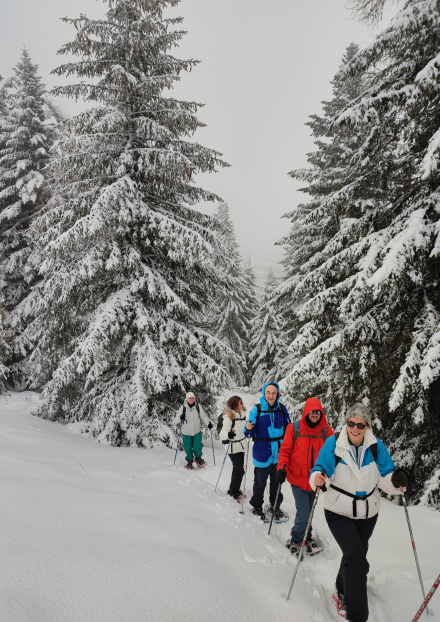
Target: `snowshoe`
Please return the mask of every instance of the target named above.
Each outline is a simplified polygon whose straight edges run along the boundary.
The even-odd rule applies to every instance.
[[[241,490],[237,491],[233,491],[229,490],[226,493],[239,503],[241,503],[242,498],[243,494]],[[247,495],[245,495],[245,498],[247,498]]]
[[[185,466],[186,469],[189,470],[193,470],[193,465],[192,460],[190,463],[188,460]]]
[[[346,609],[344,596],[342,595],[337,591],[333,593],[332,597],[336,605],[338,614],[343,618],[346,619]]]
[[[202,457],[196,458],[198,457],[195,457],[195,461],[198,468],[202,468],[206,466],[207,465],[206,461],[204,461]]]
[[[289,519],[289,515],[286,513],[282,511],[280,507],[275,508],[274,517],[274,522],[276,523],[280,523],[287,522]],[[266,505],[264,509],[265,513],[271,515],[273,511],[273,507],[271,506]]]
[[[301,551],[301,544],[297,542],[293,541],[293,543],[290,537],[287,541],[285,546],[290,550],[291,554],[296,556],[298,559]]]
[[[318,540],[310,539],[312,540],[307,541],[306,544],[306,550],[305,552],[310,556],[317,554],[323,551],[324,547],[322,543]]]
[[[259,518],[265,522],[269,522],[269,521],[265,513],[261,507],[253,508],[251,512],[254,516],[258,516]]]

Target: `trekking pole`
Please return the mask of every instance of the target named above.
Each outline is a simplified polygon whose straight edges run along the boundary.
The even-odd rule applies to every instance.
[[[231,444],[231,440],[229,440],[228,446],[226,451],[222,466],[220,472],[215,488],[214,491],[215,493],[221,476],[222,472],[229,450]]]
[[[314,500],[307,525],[302,543],[300,552],[295,570],[290,586],[290,588],[286,600],[289,600],[290,596],[293,586],[298,570],[300,562],[302,558],[303,553],[306,542],[306,540],[311,524],[315,508],[318,500],[319,494],[319,490],[322,486],[317,486],[315,493],[315,496]],[[324,477],[326,474],[326,470],[322,468],[321,473]]]
[[[241,509],[239,512],[240,514],[244,514],[244,508],[243,510],[244,505],[245,489],[246,480],[247,472],[248,459],[250,442],[250,438],[248,438],[247,448],[246,452],[245,471],[242,500],[241,503]]]
[[[439,587],[440,583],[440,575],[439,575],[436,580],[420,608],[413,619],[412,622],[417,622],[419,619],[425,608],[427,608],[427,603],[429,602],[437,588]]]
[[[403,493],[403,489],[401,486],[400,489],[402,492],[402,496],[403,504],[405,509],[406,517],[413,549],[415,559],[419,577],[422,592],[425,603],[426,610],[428,616],[429,614],[425,592],[422,579],[421,572],[415,545],[413,534],[409,517],[408,509],[405,496]]]
[[[215,465],[215,455],[214,451],[213,438],[212,429],[210,430],[211,434],[212,448],[213,453],[214,467]]]
[[[277,506],[277,503],[279,495],[281,488],[281,482],[278,486],[278,488],[274,506],[273,507],[272,515],[268,532],[268,535],[270,535],[270,533],[274,518],[275,510]],[[284,463],[282,471],[285,472],[286,466]]]
[[[174,466],[175,464],[175,463],[179,446],[180,442],[181,435],[183,423],[183,419],[181,422],[181,423],[179,435],[178,441],[176,449],[175,457],[174,462]]]

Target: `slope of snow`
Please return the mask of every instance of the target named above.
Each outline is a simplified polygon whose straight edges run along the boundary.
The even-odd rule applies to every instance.
[[[153,450],[117,448],[95,442],[75,433],[75,426],[64,427],[33,417],[28,410],[39,399],[36,393],[27,392],[0,399],[1,539],[0,619],[4,622],[104,622],[123,621],[186,622],[261,621],[334,622],[340,620],[333,609],[331,593],[341,554],[326,525],[320,501],[314,523],[318,535],[326,544],[325,553],[302,562],[290,601],[285,600],[296,562],[284,547],[291,524],[275,525],[269,538],[266,526],[250,514],[248,505],[242,518],[238,504],[226,495],[231,470],[228,459],[216,495],[213,491],[220,469],[222,446],[216,441],[216,467],[212,465],[212,447],[207,446],[204,455],[209,467],[191,472],[184,471],[182,452],[173,467],[174,451],[160,446]],[[403,508],[384,499],[379,521],[371,541],[369,586],[371,622],[411,622],[422,600]],[[421,506],[409,508],[426,590],[430,588],[440,570],[440,513]],[[432,620],[440,622],[440,594],[436,594],[431,602]],[[283,509],[294,512],[293,496],[285,484]],[[251,407],[253,395],[244,397]],[[247,482],[252,482],[252,469]]]

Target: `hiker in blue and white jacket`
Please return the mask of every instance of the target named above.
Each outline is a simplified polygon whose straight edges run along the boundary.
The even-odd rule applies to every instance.
[[[368,622],[367,575],[370,568],[367,559],[368,543],[376,524],[380,505],[380,494],[378,487],[388,494],[397,495],[408,486],[408,477],[402,469],[395,467],[388,451],[380,439],[376,438],[370,428],[372,421],[371,414],[367,407],[360,403],[356,403],[346,413],[346,424],[340,432],[328,438],[321,449],[316,463],[311,472],[310,484],[313,489],[324,484],[327,489],[324,498],[324,513],[330,529],[342,551],[343,556],[336,581],[336,593],[334,597],[341,615],[346,612],[346,618],[352,622]],[[326,472],[326,477],[320,473],[323,468]]]
[[[291,422],[289,414],[285,406],[280,403],[280,386],[276,383],[268,383],[263,386],[260,401],[250,412],[248,421],[244,429],[245,437],[251,437],[254,441],[253,451],[254,477],[253,495],[249,503],[254,507],[252,513],[265,520],[266,516],[263,510],[264,492],[268,476],[270,479],[269,496],[270,506],[276,520],[286,517],[280,508],[283,498],[280,491],[276,508],[274,508],[278,485],[276,478],[279,447],[284,437],[287,425]]]

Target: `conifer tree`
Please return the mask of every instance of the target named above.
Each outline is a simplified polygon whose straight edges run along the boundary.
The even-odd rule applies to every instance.
[[[284,348],[281,332],[281,322],[278,316],[277,307],[274,303],[273,295],[279,283],[279,282],[271,268],[267,274],[263,293],[256,316],[252,324],[251,339],[251,351],[249,357],[250,365],[253,373],[251,387],[253,391],[258,391],[265,382],[278,380],[277,373],[274,369],[276,357]]]
[[[127,444],[150,445],[155,441],[173,435],[168,424],[186,389],[192,389],[207,408],[213,392],[231,379],[220,362],[228,353],[226,347],[203,327],[211,296],[228,281],[223,264],[216,265],[221,244],[218,221],[192,208],[200,200],[217,200],[216,196],[194,185],[194,176],[199,172],[210,172],[223,165],[218,153],[190,140],[195,130],[203,124],[195,117],[198,104],[169,98],[167,91],[184,71],[191,71],[196,61],[180,60],[169,54],[185,33],[175,28],[183,20],[164,18],[163,10],[178,4],[177,0],[110,0],[105,19],[93,20],[86,17],[63,20],[77,29],[76,39],[62,47],[59,53],[80,57],[54,70],[55,75],[78,76],[79,82],[54,89],[54,94],[83,99],[94,106],[67,122],[69,133],[57,141],[50,167],[55,193],[33,227],[43,250],[41,302],[31,335],[39,342],[32,358],[36,366],[33,383],[44,386],[40,415],[61,421],[86,420],[85,430],[116,445]]]
[[[28,51],[24,48],[19,62],[14,69],[14,74],[0,94],[1,135],[0,140],[0,296],[4,299],[5,319],[5,330],[10,347],[7,361],[9,369],[9,381],[22,383],[26,374],[26,360],[31,346],[22,334],[31,319],[35,306],[36,296],[31,287],[37,280],[37,258],[33,256],[33,243],[29,236],[29,225],[45,199],[44,170],[47,163],[49,150],[53,139],[53,130],[48,121],[44,100],[45,88],[38,73],[38,66],[33,64]]]
[[[308,154],[309,168],[296,170],[290,173],[291,177],[308,184],[301,191],[312,197],[307,203],[303,203],[285,217],[291,219],[292,225],[289,234],[278,243],[285,247],[285,256],[282,262],[285,276],[283,283],[274,293],[273,304],[282,318],[287,342],[291,344],[288,356],[278,358],[278,371],[283,377],[313,348],[332,334],[338,315],[338,306],[323,303],[323,309],[316,313],[308,313],[306,322],[304,315],[309,300],[313,300],[315,293],[309,283],[310,277],[320,267],[325,265],[330,253],[345,246],[346,210],[346,196],[353,183],[353,161],[362,144],[362,136],[350,128],[336,126],[333,119],[362,94],[366,80],[365,74],[349,76],[336,76],[332,82],[333,98],[327,102],[322,102],[323,115],[312,115],[308,124],[318,150]],[[359,51],[359,46],[352,42],[347,48],[342,58],[341,68],[350,62]],[[362,202],[353,200],[350,206],[351,223],[356,221],[352,218],[362,211]]]
[[[257,289],[256,278],[250,255],[249,255],[244,265],[244,288],[243,292],[244,312],[248,323],[249,329],[246,352],[246,362],[247,372],[246,383],[248,386],[251,384],[253,376],[252,365],[250,358],[252,348],[251,344],[253,325],[259,311],[259,300],[257,296]]]
[[[303,275],[289,294],[296,301],[293,311],[298,324],[290,347],[296,359],[290,369],[288,382],[290,394],[304,397],[305,392],[322,395],[331,405],[333,416],[344,412],[352,402],[362,400],[371,406],[383,439],[391,448],[395,461],[408,469],[412,476],[411,494],[415,500],[420,498],[425,484],[440,468],[439,444],[440,386],[439,312],[440,242],[438,189],[440,180],[439,159],[439,111],[438,51],[440,43],[440,6],[433,0],[409,2],[389,27],[365,50],[358,53],[337,75],[343,81],[369,72],[369,79],[361,96],[351,102],[334,119],[333,127],[353,132],[360,138],[360,145],[353,155],[344,187],[329,197],[339,211],[339,228],[321,251],[323,261],[314,269]],[[313,330],[313,319],[320,316],[332,319],[325,330]]]
[[[226,256],[229,266],[230,284],[227,289],[222,289],[219,295],[213,301],[212,328],[213,334],[227,345],[231,352],[235,352],[239,358],[230,356],[226,362],[229,372],[235,383],[240,386],[245,385],[248,377],[246,360],[249,349],[250,323],[250,315],[247,307],[248,297],[248,292],[247,288],[249,284],[243,265],[242,259],[235,236],[234,226],[230,217],[230,209],[227,203],[220,203],[215,216],[223,226],[223,237]]]

